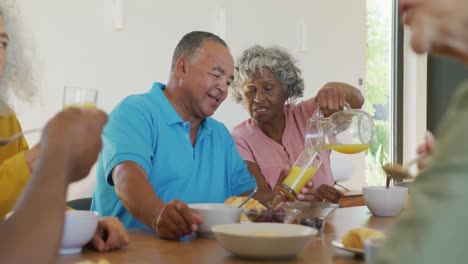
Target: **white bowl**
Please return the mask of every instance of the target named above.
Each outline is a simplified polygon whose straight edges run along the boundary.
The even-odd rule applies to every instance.
[[[99,219],[99,216],[97,212],[89,211],[71,210],[65,212],[65,218],[64,229],[61,246],[59,253],[62,254],[72,254],[81,252],[83,246],[89,242],[93,236],[96,231]]]
[[[313,238],[317,231],[316,229],[305,226],[292,224],[270,223],[247,223],[243,224],[238,224],[218,225],[211,228],[223,248],[235,255],[243,257],[254,258],[288,258],[293,257],[300,253],[304,248]]]
[[[243,209],[236,206],[227,204],[215,203],[199,203],[197,204],[190,204],[188,205],[191,209],[193,213],[200,215],[203,219],[203,223],[199,227],[197,233],[200,236],[211,237],[215,236],[211,230],[211,227],[216,225],[225,224],[239,223]]]
[[[406,201],[408,192],[408,188],[404,187],[396,186],[390,187],[387,190],[385,186],[367,186],[363,188],[363,193],[365,202],[367,206],[372,213],[377,216],[394,216],[399,214],[401,210],[404,206]]]

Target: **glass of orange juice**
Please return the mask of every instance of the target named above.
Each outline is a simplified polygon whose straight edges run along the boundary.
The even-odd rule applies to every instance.
[[[281,185],[280,190],[288,199],[295,200],[297,199],[297,195],[300,194],[301,190],[314,175],[319,168],[322,163],[322,159],[318,152],[313,149],[306,148],[301,154],[294,164],[286,178],[283,181]]]
[[[66,109],[71,107],[90,108],[96,108],[98,91],[95,89],[84,88],[75,86],[65,86],[64,89],[63,104],[63,108]]]

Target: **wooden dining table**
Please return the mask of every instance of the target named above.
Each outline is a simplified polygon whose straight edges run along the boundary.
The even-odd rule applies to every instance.
[[[187,241],[171,241],[158,238],[154,233],[139,229],[129,229],[130,243],[128,248],[101,253],[85,248],[81,254],[59,256],[56,263],[97,263],[101,264],[110,263],[163,263],[167,264],[186,263],[217,263],[232,264],[255,263],[318,263],[322,264],[331,263],[365,263],[362,257],[333,247],[330,242],[340,238],[350,229],[365,226],[385,232],[394,218],[388,217],[374,217],[364,205],[355,207],[341,208],[336,210],[333,215],[329,217],[325,230],[322,234],[318,234],[304,249],[297,257],[291,259],[277,260],[256,260],[239,258],[226,251],[214,238],[200,238],[196,237]]]

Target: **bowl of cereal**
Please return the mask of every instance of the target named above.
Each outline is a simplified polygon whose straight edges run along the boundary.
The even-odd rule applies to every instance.
[[[316,229],[305,226],[292,224],[272,223],[247,223],[243,224],[237,224],[217,225],[211,228],[217,239],[223,248],[234,255],[241,257],[254,258],[290,258],[294,257],[301,252],[304,248],[314,237],[317,233]]]

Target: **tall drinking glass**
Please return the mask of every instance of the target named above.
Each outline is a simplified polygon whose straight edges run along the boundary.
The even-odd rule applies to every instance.
[[[64,89],[63,104],[63,108],[66,109],[71,107],[88,108],[96,108],[98,91],[95,89],[91,89],[73,86],[65,86]]]
[[[322,162],[321,156],[313,149],[308,149],[306,148],[295,162],[288,175],[283,181],[281,185],[280,190],[288,199],[292,200],[296,200],[298,194],[300,194],[302,188],[305,187],[306,183],[313,178],[314,175],[319,168]]]

